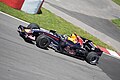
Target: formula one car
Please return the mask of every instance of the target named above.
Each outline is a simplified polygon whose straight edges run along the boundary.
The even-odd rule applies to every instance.
[[[90,40],[80,37],[78,42],[76,43],[75,43],[71,40],[69,40],[69,37],[64,35],[58,34],[55,30],[51,30],[49,31],[39,27],[37,24],[33,23],[30,24],[26,27],[25,27],[21,25],[18,27],[18,31],[21,37],[25,39],[25,40],[34,41],[35,41],[37,46],[44,49],[49,48],[49,47],[53,49],[58,52],[62,53],[78,58],[86,60],[87,62],[93,65],[96,65],[98,62],[99,58],[102,54],[102,52],[99,48],[95,47],[93,43]],[[83,41],[82,43],[84,44],[81,45],[80,39],[84,40]]]

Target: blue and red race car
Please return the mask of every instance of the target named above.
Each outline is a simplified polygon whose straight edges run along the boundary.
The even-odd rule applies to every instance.
[[[93,65],[96,65],[97,64],[99,59],[102,54],[102,52],[99,48],[95,47],[91,40],[89,40],[79,36],[76,34],[75,33],[68,37],[69,36],[58,34],[55,30],[51,30],[49,31],[39,27],[37,24],[33,23],[30,24],[26,27],[25,27],[21,25],[18,27],[18,31],[21,37],[26,41],[31,41],[31,42],[35,41],[37,46],[44,49],[49,48],[49,47],[53,49],[58,52],[62,53],[78,58],[85,60],[89,63]]]

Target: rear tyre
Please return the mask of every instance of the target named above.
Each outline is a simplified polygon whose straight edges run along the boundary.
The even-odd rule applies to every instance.
[[[88,54],[86,58],[86,61],[91,64],[94,65],[96,65],[98,63],[99,57],[96,52],[92,52],[88,53]]]
[[[46,49],[50,44],[50,40],[47,36],[43,35],[41,35],[37,37],[36,41],[36,45],[41,48]]]
[[[36,23],[32,23],[28,25],[27,28],[34,29],[40,29],[39,25],[36,24]]]

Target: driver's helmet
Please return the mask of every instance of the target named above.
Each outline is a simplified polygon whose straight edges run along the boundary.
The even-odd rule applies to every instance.
[[[68,39],[69,40],[73,42],[73,43],[77,43],[76,38],[77,40],[77,36],[75,34],[71,34],[70,38],[69,36]]]
[[[71,36],[70,37],[74,39],[78,38],[77,37],[75,34],[71,34]]]

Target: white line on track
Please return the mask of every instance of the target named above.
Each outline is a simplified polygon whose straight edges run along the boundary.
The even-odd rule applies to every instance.
[[[0,13],[12,18],[24,23],[29,24],[29,23],[19,19],[10,15],[0,11]]]
[[[57,0],[55,1],[59,1],[61,0]]]

